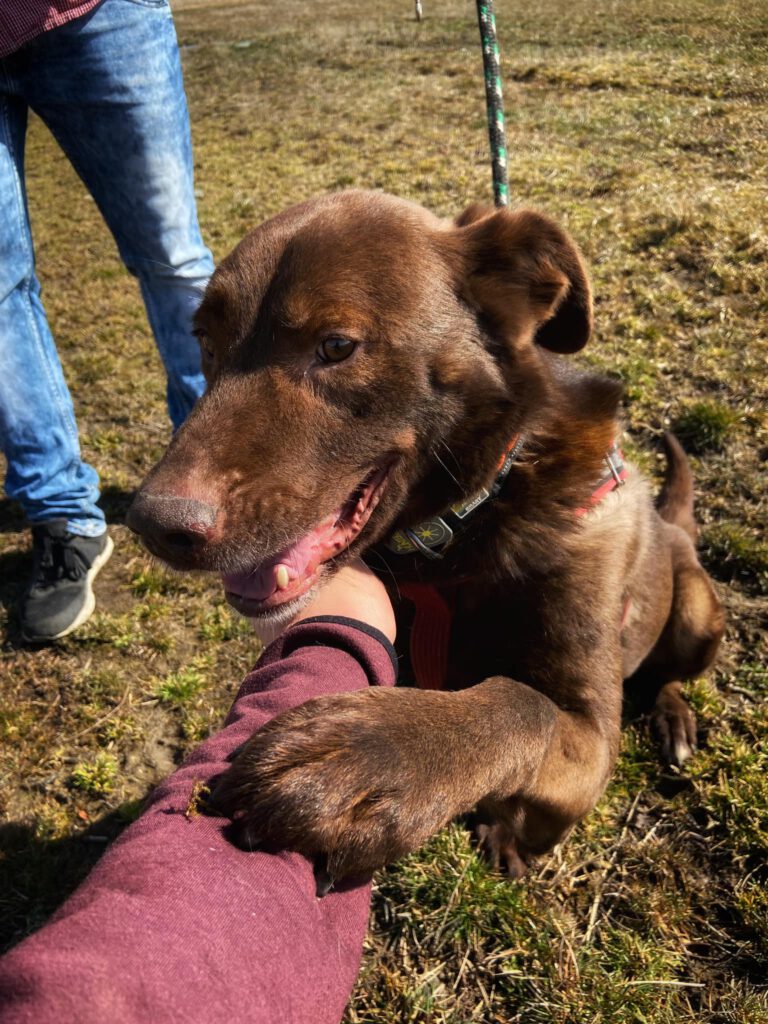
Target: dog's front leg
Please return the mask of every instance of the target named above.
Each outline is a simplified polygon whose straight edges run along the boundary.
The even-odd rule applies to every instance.
[[[570,813],[575,808],[577,817],[589,810],[605,783],[610,765],[609,742],[601,741],[595,724],[557,707],[549,698],[527,686],[502,677],[494,677],[470,689],[451,694],[409,690],[374,690],[318,698],[277,717],[253,736],[218,783],[213,803],[234,819],[243,845],[291,849],[310,856],[325,855],[331,877],[369,872],[419,847],[437,829],[487,796],[500,803],[513,797],[537,798],[553,787],[541,777],[551,770],[557,774],[556,787],[565,790]],[[578,793],[568,789],[578,764]]]

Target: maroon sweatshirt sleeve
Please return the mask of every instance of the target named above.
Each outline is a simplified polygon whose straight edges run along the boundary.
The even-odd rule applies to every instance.
[[[318,900],[312,865],[298,854],[241,851],[226,841],[226,818],[185,815],[195,782],[206,782],[226,769],[229,757],[254,731],[278,713],[320,695],[395,683],[395,660],[391,644],[375,630],[355,621],[322,617],[294,626],[268,648],[255,670],[246,677],[224,727],[195,750],[180,769],[159,785],[143,815],[116,840],[81,886],[47,924],[0,960],[0,1021],[4,1024],[212,1024],[338,1024],[358,970],[369,907],[369,883],[351,884]]]

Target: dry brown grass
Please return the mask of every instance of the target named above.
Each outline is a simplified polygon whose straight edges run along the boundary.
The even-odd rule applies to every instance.
[[[443,832],[424,851],[379,876],[365,963],[347,1018],[351,1022],[627,1024],[696,1021],[748,1024],[768,1021],[767,970],[768,736],[766,650],[766,522],[768,243],[765,220],[768,107],[765,77],[767,12],[763,0],[668,2],[595,0],[517,6],[499,1],[514,199],[537,204],[564,221],[583,245],[595,273],[598,331],[587,359],[627,382],[629,446],[650,472],[656,472],[655,437],[672,422],[682,426],[694,455],[705,558],[729,609],[728,637],[716,674],[690,687],[702,727],[702,749],[683,775],[662,772],[643,723],[629,724],[617,776],[597,809],[524,886],[501,883],[477,859],[460,824]],[[0,502],[0,593],[6,609],[3,621],[0,798],[5,856],[0,912],[5,941],[12,942],[41,923],[184,749],[216,725],[256,651],[253,640],[207,579],[171,576],[153,566],[121,525],[127,497],[168,440],[162,380],[135,285],[122,269],[97,212],[46,132],[34,122],[28,148],[29,189],[44,295],[77,405],[85,452],[101,473],[117,552],[98,583],[99,613],[78,637],[38,651],[19,646],[14,607],[29,565],[19,510]],[[417,26],[408,0],[358,4],[207,2],[176,3],[194,129],[202,227],[219,257],[266,215],[309,195],[349,185],[389,189],[447,214],[490,194],[477,32],[471,3],[426,1],[426,21]]]

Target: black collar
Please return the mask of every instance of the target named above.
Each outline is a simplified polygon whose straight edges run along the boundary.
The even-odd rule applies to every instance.
[[[456,535],[466,529],[468,518],[484,503],[495,498],[500,492],[514,463],[522,450],[524,439],[519,433],[512,440],[501,458],[494,481],[490,489],[483,488],[468,500],[457,502],[441,515],[426,520],[414,527],[396,531],[385,543],[388,550],[399,555],[410,555],[418,553],[431,560],[441,560]],[[610,492],[624,484],[629,474],[624,462],[623,452],[616,441],[603,459],[608,471],[597,483],[590,497],[588,505],[575,510],[575,516],[580,517],[586,514]]]
[[[432,517],[411,528],[395,531],[385,543],[388,550],[399,555],[409,555],[419,553],[431,560],[442,560],[444,552],[454,540],[455,535],[466,529],[468,519],[479,507],[499,494],[507,477],[523,446],[523,437],[519,433],[511,441],[500,460],[494,480],[490,488],[483,488],[467,500],[457,502],[441,515]]]

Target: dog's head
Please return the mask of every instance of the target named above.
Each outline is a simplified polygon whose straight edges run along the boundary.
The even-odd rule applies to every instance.
[[[470,207],[456,222],[442,221],[419,206],[381,194],[351,191],[304,203],[277,216],[249,234],[220,265],[209,284],[195,321],[209,387],[139,491],[127,519],[152,552],[177,568],[221,572],[229,601],[246,615],[288,614],[344,552],[360,553],[396,527],[417,522],[487,484],[509,439],[547,398],[549,352],[572,353],[584,346],[591,330],[591,296],[586,274],[576,247],[565,232],[539,213]]]

